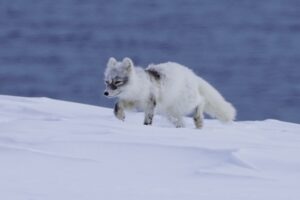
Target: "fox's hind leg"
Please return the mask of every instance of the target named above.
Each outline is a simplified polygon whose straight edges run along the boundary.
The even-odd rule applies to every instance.
[[[204,120],[203,116],[204,104],[202,101],[201,103],[197,105],[194,111],[193,117],[194,123],[197,129],[199,129],[203,127],[203,118]]]

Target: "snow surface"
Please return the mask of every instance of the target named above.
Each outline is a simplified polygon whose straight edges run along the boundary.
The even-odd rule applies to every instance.
[[[200,130],[194,129],[191,119],[186,118],[187,128],[176,129],[162,117],[156,115],[153,126],[142,126],[143,113],[127,113],[126,122],[122,122],[114,118],[111,109],[55,100],[44,98],[29,98],[6,96],[0,96],[0,198],[4,200],[98,200],[170,200],[216,200],[223,199],[234,200],[278,199],[300,200],[300,125],[273,120],[240,122],[225,125],[214,120],[206,120],[204,128]]]

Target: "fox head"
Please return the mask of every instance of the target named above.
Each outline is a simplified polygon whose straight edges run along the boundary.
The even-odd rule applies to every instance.
[[[115,58],[111,57],[108,61],[107,63],[107,67],[105,71],[105,75],[104,79],[106,86],[104,93],[105,96],[112,98],[112,97],[116,97],[123,92],[128,85],[129,79],[130,81],[130,76],[134,69],[133,68],[133,63],[131,59],[126,57],[120,62],[118,62]]]

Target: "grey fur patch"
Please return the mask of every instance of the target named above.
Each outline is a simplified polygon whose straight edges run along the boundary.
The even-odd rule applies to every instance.
[[[119,111],[119,104],[117,102],[114,107],[114,114],[117,115]]]
[[[145,71],[152,77],[156,80],[157,80],[157,81],[161,79],[161,76],[159,72],[153,69],[146,69]]]
[[[156,105],[156,100],[153,94],[152,96],[151,94],[150,99],[150,104],[154,105],[152,106],[155,107]]]
[[[148,116],[146,120],[144,121],[144,125],[152,125],[152,123],[153,115],[152,117]]]
[[[154,115],[154,111],[156,104],[156,100],[154,95],[151,95],[149,99],[149,100],[148,104],[149,103],[145,111],[145,116],[144,125],[151,125],[153,120]]]
[[[195,109],[195,112],[193,117],[194,123],[196,127],[197,128],[199,129],[203,127],[203,117],[200,109],[198,105]]]
[[[119,103],[121,102],[117,102],[115,105],[114,110],[114,114],[116,117],[117,118],[123,121],[124,121],[125,117],[124,111],[122,106],[123,105]]]

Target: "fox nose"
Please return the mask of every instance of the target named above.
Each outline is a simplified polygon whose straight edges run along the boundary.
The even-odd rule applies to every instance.
[[[106,90],[104,93],[105,96],[108,96],[109,94]]]

